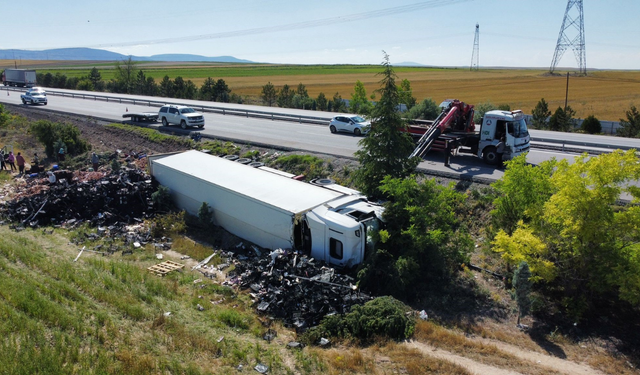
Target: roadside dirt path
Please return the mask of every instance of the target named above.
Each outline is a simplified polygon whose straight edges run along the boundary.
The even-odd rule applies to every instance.
[[[552,356],[532,351],[525,350],[520,348],[500,341],[480,338],[478,341],[488,345],[493,345],[503,351],[518,357],[524,360],[531,361],[541,366],[547,367],[566,374],[589,375],[606,375],[606,374],[587,365],[578,363]]]
[[[436,348],[430,345],[415,341],[410,341],[405,344],[410,347],[418,350],[426,355],[451,362],[461,366],[465,368],[473,374],[481,375],[485,375],[489,374],[494,375],[521,375],[520,373],[480,363],[473,360],[448,351]]]

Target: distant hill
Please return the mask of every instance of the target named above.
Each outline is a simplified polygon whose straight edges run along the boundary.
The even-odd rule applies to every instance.
[[[105,50],[88,48],[65,48],[61,49],[52,49],[39,51],[35,51],[14,49],[0,49],[0,59],[5,60],[12,60],[16,59],[29,60],[73,60],[96,61],[113,61],[127,59],[129,56]],[[210,57],[198,55],[186,54],[162,54],[148,57],[142,56],[131,56],[134,61],[167,61],[190,62],[214,62],[237,63],[252,63],[252,61],[239,59],[231,56],[226,56]]]
[[[403,62],[399,63],[394,63],[391,65],[395,66],[412,67],[425,67],[426,65],[414,62]]]

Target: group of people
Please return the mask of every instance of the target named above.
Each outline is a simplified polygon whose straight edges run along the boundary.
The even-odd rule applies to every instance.
[[[8,170],[12,172],[17,170],[20,174],[24,174],[26,161],[24,157],[23,157],[19,151],[15,156],[11,150],[8,154],[5,154],[4,150],[0,150],[0,170]],[[34,161],[32,165],[32,169],[38,165],[38,158],[37,153],[34,156]]]

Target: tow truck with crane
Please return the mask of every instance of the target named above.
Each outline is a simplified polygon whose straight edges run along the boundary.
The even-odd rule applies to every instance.
[[[431,148],[435,150],[456,149],[461,153],[469,153],[481,158],[488,164],[493,165],[497,164],[502,160],[508,160],[529,151],[530,145],[530,137],[523,112],[520,110],[512,111],[494,110],[485,112],[478,131],[473,119],[475,113],[474,106],[455,99],[449,99],[440,104],[442,111],[438,117],[430,124],[409,125],[405,131],[411,134],[417,141],[417,145],[411,156],[423,157]],[[501,156],[498,152],[498,146],[501,140],[505,148]]]

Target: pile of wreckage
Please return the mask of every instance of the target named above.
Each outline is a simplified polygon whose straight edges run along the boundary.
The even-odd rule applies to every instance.
[[[318,325],[325,316],[348,313],[353,305],[361,305],[373,298],[361,292],[354,283],[354,279],[346,275],[341,275],[334,270],[297,251],[283,250],[279,249],[264,255],[253,245],[254,252],[246,256],[231,252],[223,252],[222,256],[227,258],[225,262],[217,266],[195,267],[206,276],[213,277],[219,271],[234,263],[235,269],[227,274],[227,280],[222,284],[248,289],[256,304],[258,312],[282,321],[285,326],[294,328],[299,332]]]
[[[118,173],[92,172],[58,170],[53,172],[55,179],[42,174],[37,177],[26,179],[26,186],[16,193],[16,196],[1,207],[3,217],[21,227],[29,226],[33,227],[54,225],[76,225],[82,222],[88,222],[93,226],[111,226],[119,224],[139,223],[153,215],[153,204],[150,195],[156,190],[151,179],[143,170],[123,168]]]

